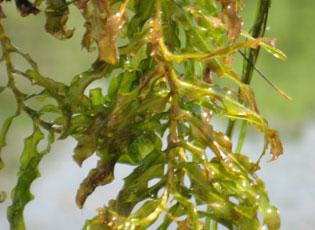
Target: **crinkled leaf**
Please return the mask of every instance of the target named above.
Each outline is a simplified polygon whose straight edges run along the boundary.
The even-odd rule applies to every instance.
[[[12,204],[8,208],[7,215],[8,213],[8,219],[10,223],[11,229],[25,229],[25,225],[23,217],[23,213],[25,206],[34,198],[30,191],[31,185],[36,178],[40,176],[38,169],[39,164],[45,154],[50,151],[50,146],[54,139],[52,135],[49,136],[47,150],[39,151],[37,147],[40,141],[44,139],[44,135],[40,129],[36,125],[33,132],[30,136],[25,139],[24,145],[24,149],[21,156],[20,161],[20,168],[18,174],[18,180],[16,185],[13,190],[11,195],[12,199]]]
[[[104,124],[104,120],[105,118],[101,116],[97,116],[91,123],[89,127],[78,137],[78,143],[74,151],[74,155],[73,157],[76,162],[81,166],[84,160],[91,156],[96,150],[97,148],[97,144],[101,130]]]
[[[45,27],[46,31],[54,36],[59,39],[66,39],[72,37],[74,30],[67,29],[66,26],[68,19],[69,12],[68,5],[65,0],[48,0],[47,3],[47,7],[45,11],[46,17],[46,22]]]
[[[271,161],[278,159],[279,156],[283,154],[283,148],[282,143],[278,135],[277,131],[270,129],[268,131],[268,137],[270,144],[272,158]]]
[[[61,104],[65,104],[65,98],[67,94],[67,87],[62,83],[54,81],[53,79],[42,76],[41,74],[34,70],[29,69],[26,73],[31,79],[33,84],[39,85],[40,86],[46,89],[49,94]]]
[[[253,125],[266,136],[264,150],[270,145],[273,160],[282,154],[282,145],[276,132],[268,127],[268,123],[258,112],[253,92],[232,69],[233,54],[245,48],[257,49],[261,46],[280,58],[284,57],[268,39],[245,36],[246,42],[236,40],[241,33],[242,21],[240,16],[241,0],[152,1],[129,0],[79,0],[74,2],[84,17],[86,32],[81,45],[91,51],[95,46],[98,50],[98,59],[90,69],[74,77],[69,86],[43,76],[27,54],[20,53],[3,36],[2,45],[7,54],[13,51],[20,54],[30,62],[32,69],[24,73],[15,69],[13,75],[20,74],[44,89],[43,93],[21,96],[16,89],[12,91],[26,106],[20,104],[20,109],[30,115],[34,123],[54,132],[62,132],[60,138],[71,136],[78,141],[73,158],[80,164],[95,152],[100,159],[81,184],[76,197],[77,206],[82,207],[87,198],[97,187],[111,183],[116,162],[136,165],[134,171],[126,178],[117,198],[101,209],[96,217],[86,222],[85,229],[146,229],[162,214],[166,217],[159,229],[167,229],[172,221],[181,229],[203,229],[204,218],[221,224],[230,229],[259,229],[264,225],[273,230],[279,229],[280,221],[277,211],[270,203],[264,185],[254,173],[259,167],[259,162],[253,163],[245,155],[233,153],[231,140],[212,125],[212,116],[247,122]],[[64,27],[68,16],[68,5],[73,3],[62,0],[48,0],[46,30],[60,38],[66,38],[73,33]],[[44,96],[56,100],[56,104],[42,100],[39,111],[27,107],[28,99]],[[107,77],[112,79],[105,96],[100,88],[93,88],[94,81]],[[224,88],[214,83],[213,77],[224,77],[240,89],[240,93],[231,87]],[[34,152],[41,155],[36,146],[42,137],[37,138],[34,133],[30,138],[35,142]],[[55,116],[47,123],[44,119],[47,112]],[[12,214],[16,205],[10,208],[11,219],[20,217]],[[23,194],[31,199],[29,191]],[[11,64],[6,55],[3,60]],[[19,199],[15,189],[14,199]],[[261,224],[258,218],[259,212],[262,218]],[[164,137],[166,146],[161,147]],[[7,133],[5,124],[2,133]],[[38,5],[43,1],[39,0],[34,4]],[[18,223],[23,227],[23,220]],[[24,206],[18,210],[23,211]]]
[[[97,163],[97,167],[91,170],[90,171],[88,175],[83,181],[80,185],[76,195],[76,202],[79,207],[82,208],[87,198],[98,186],[105,185],[111,182],[114,178],[114,173],[113,173],[116,162],[117,162],[118,156],[108,153],[108,149],[103,149],[105,150],[100,150],[100,154],[99,154],[101,158]]]
[[[126,17],[125,13],[126,9],[125,7],[121,7],[118,12],[112,13],[110,7],[110,3],[106,0],[102,1],[92,0],[83,5],[82,10],[84,16],[86,20],[85,26],[86,30],[82,43],[83,47],[88,48],[86,49],[91,50],[91,46],[94,40],[97,44],[99,55],[99,60],[104,61],[110,64],[118,64],[120,57],[119,58],[118,48],[116,42],[116,37],[125,24]]]

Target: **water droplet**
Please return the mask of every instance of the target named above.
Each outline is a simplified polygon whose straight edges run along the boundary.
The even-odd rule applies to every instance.
[[[268,229],[267,225],[263,225],[261,229],[262,230],[268,230]]]
[[[280,55],[276,53],[274,53],[273,56],[278,59],[280,58]]]
[[[229,141],[231,140],[226,136],[224,134],[224,138],[223,136],[224,140]]]

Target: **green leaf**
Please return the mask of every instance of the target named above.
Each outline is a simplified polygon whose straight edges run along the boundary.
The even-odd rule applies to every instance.
[[[163,28],[163,33],[166,45],[167,45],[169,49],[173,51],[174,50],[178,47],[180,46],[179,32],[178,28],[177,23],[173,18],[175,18],[172,16],[176,15],[176,9],[175,5],[174,7],[172,2],[166,1],[160,1],[162,2],[162,6],[163,12],[162,19],[165,24]]]
[[[135,86],[135,82],[137,79],[137,77],[136,72],[125,72],[123,75],[122,79],[119,86],[118,93],[120,94],[127,93],[133,90],[134,86]]]
[[[7,87],[1,86],[0,87],[0,93],[2,93],[6,88]]]
[[[86,221],[85,226],[84,224],[83,230],[110,230],[110,228],[106,225],[108,224],[101,224],[94,220],[90,221]]]
[[[42,76],[39,72],[35,71],[36,70],[28,69],[26,73],[31,79],[33,84],[39,85],[40,86],[46,89],[48,93],[62,105],[65,104],[65,98],[67,94],[67,87],[62,83],[54,81],[53,79]]]
[[[113,78],[109,86],[108,91],[108,96],[112,99],[113,99],[119,94],[123,94],[131,92],[134,87],[134,84],[137,78],[136,72],[125,72]]]
[[[159,200],[150,200],[143,204],[143,206],[135,212],[132,216],[133,218],[137,218],[140,219],[145,218],[155,210],[158,206],[160,202]]]
[[[118,229],[120,228],[125,229],[129,227],[132,229],[145,229],[149,226],[158,218],[161,213],[165,208],[168,201],[169,195],[167,191],[165,190],[163,194],[159,199],[149,200],[144,203],[135,213],[131,215],[120,225],[119,225]]]
[[[133,37],[136,33],[137,32],[142,29],[142,27],[147,20],[151,17],[154,10],[154,6],[155,2],[154,0],[150,0],[146,1],[146,4],[142,4],[144,3],[140,0],[135,0],[134,3],[134,10],[135,14],[128,24],[128,37]]]
[[[243,25],[241,16],[242,0],[183,0],[179,1],[157,0],[81,0],[68,2],[64,0],[47,0],[45,30],[61,40],[72,36],[73,32],[65,27],[70,13],[68,6],[75,5],[82,14],[86,30],[81,45],[89,51],[98,50],[97,61],[87,70],[74,76],[69,85],[44,76],[40,73],[36,64],[29,55],[13,46],[0,25],[1,44],[3,52],[2,60],[7,67],[8,86],[0,88],[0,93],[6,88],[14,94],[20,111],[5,121],[0,134],[0,152],[5,143],[5,138],[14,117],[21,111],[30,117],[34,125],[33,134],[26,139],[21,161],[18,182],[12,193],[13,204],[8,208],[8,217],[12,229],[25,230],[23,211],[27,203],[33,198],[30,192],[31,184],[39,174],[37,169],[41,159],[49,151],[55,133],[61,139],[71,136],[78,141],[72,158],[80,165],[95,153],[99,159],[96,165],[81,183],[76,196],[77,205],[82,208],[86,200],[98,186],[105,185],[113,181],[115,164],[132,164],[135,168],[124,180],[124,184],[117,197],[99,209],[97,216],[85,222],[84,230],[114,229],[146,229],[160,217],[165,217],[158,230],[169,229],[172,222],[180,229],[208,229],[213,221],[212,229],[217,229],[219,224],[231,229],[259,229],[265,227],[274,230],[280,229],[280,219],[276,208],[270,203],[265,186],[255,173],[259,168],[259,162],[269,146],[273,161],[284,152],[277,131],[270,129],[265,118],[259,114],[253,91],[234,69],[234,54],[245,48],[258,53],[260,46],[280,59],[286,58],[282,52],[273,47],[272,40],[242,33],[244,39],[238,39]],[[232,141],[213,125],[212,117],[218,119],[241,120],[252,125],[265,136],[265,143],[262,155],[255,164],[245,155],[233,152]],[[18,74],[42,89],[39,93],[29,94],[20,92],[19,84],[15,85],[15,79]],[[39,12],[36,7],[44,1],[36,0],[34,5],[27,0],[21,0],[16,3],[23,15]],[[26,71],[20,70],[11,53],[20,54],[33,68]],[[264,5],[265,12],[259,10],[256,19],[261,29],[265,29],[266,12],[270,0],[259,3]],[[42,151],[37,148],[44,137],[42,128],[50,132],[46,149]],[[93,87],[101,79],[111,81],[105,90]],[[283,92],[269,82],[279,93]],[[33,102],[41,104],[28,107]],[[0,202],[5,194],[0,192]],[[0,159],[0,168],[4,165]]]
[[[94,130],[92,129],[88,129],[84,134],[80,135],[77,146],[75,148],[73,157],[79,166],[81,166],[84,160],[91,156],[96,150],[97,146],[97,137],[98,139],[97,133],[93,133]]]
[[[178,202],[176,204],[171,207],[168,211],[168,213],[171,215],[166,215],[164,219],[162,224],[159,226],[157,230],[165,230],[169,229],[169,225],[171,224],[173,220],[170,217],[170,216],[175,217],[179,217],[185,214],[185,211],[182,206],[180,206]]]
[[[147,132],[135,138],[132,142],[129,147],[130,153],[136,161],[136,163],[140,163],[146,156],[154,150],[159,151],[161,150],[162,144],[162,143],[161,139],[152,132]]]
[[[0,203],[4,202],[5,201],[7,196],[6,192],[2,191],[0,191]]]
[[[98,106],[104,104],[104,99],[102,93],[102,89],[100,88],[95,88],[90,90],[90,96],[92,103],[94,106]]]
[[[117,200],[116,208],[117,212],[124,215],[128,215],[132,209],[138,202],[142,200],[156,195],[160,188],[164,185],[165,181],[161,181],[149,189],[148,185],[148,181],[155,178],[161,178],[164,173],[165,154],[164,156],[160,151],[153,151],[143,159],[142,164],[133,171],[129,176],[124,179],[125,181],[123,189],[119,193]]]
[[[199,230],[203,229],[202,224],[198,219],[199,217],[197,212],[196,211],[194,204],[185,197],[183,196],[179,193],[174,193],[174,197],[184,208],[189,218],[189,222],[191,222],[191,225],[193,229]]]
[[[45,105],[40,109],[40,113],[42,114],[51,113],[60,113],[60,110],[58,106],[51,104],[47,104]]]
[[[194,3],[200,7],[200,8],[205,10],[210,14],[215,15],[217,12],[217,8],[214,1],[212,0],[196,0],[196,3]]]
[[[276,58],[282,60],[286,60],[287,57],[286,56],[282,51],[262,41],[261,40],[260,45],[261,47],[265,49],[265,50],[271,54]],[[254,38],[250,35],[244,32],[243,31],[241,35],[250,40],[254,40],[256,38]]]
[[[6,142],[5,144],[7,134],[9,130],[13,120],[20,114],[18,110],[14,115],[6,119],[3,124],[1,128],[0,137],[0,170],[2,169],[4,165],[2,160],[1,157],[1,152],[4,146],[5,148],[6,144]]]
[[[195,163],[184,163],[183,162],[182,167],[186,170],[189,177],[194,184],[200,188],[195,192],[199,193],[200,198],[201,197],[205,200],[210,203],[215,202],[222,205],[221,209],[224,210],[224,206],[226,206],[226,204],[224,204],[224,199],[217,194],[215,194],[209,185],[199,165]]]
[[[25,225],[23,216],[23,212],[26,205],[34,198],[30,191],[31,185],[36,178],[40,176],[38,169],[39,164],[45,154],[50,151],[50,146],[54,139],[52,135],[48,138],[48,144],[46,149],[42,151],[38,151],[37,147],[40,141],[44,139],[44,135],[40,129],[35,125],[33,132],[30,136],[25,139],[24,145],[24,149],[21,156],[20,161],[20,168],[18,174],[18,180],[16,185],[11,194],[12,200],[12,204],[8,208],[7,213],[10,224],[10,228],[13,229],[21,230],[25,229]]]
[[[123,76],[123,74],[119,74],[118,76],[114,77],[111,81],[109,85],[108,90],[107,96],[111,99],[113,99],[117,95]]]
[[[264,219],[264,223],[268,226],[268,229],[272,230],[276,230],[280,229],[280,224],[281,226],[279,212],[277,208],[273,206],[271,206],[264,210],[263,210],[262,214]]]

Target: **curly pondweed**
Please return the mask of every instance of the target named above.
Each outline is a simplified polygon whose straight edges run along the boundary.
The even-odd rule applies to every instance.
[[[15,3],[23,16],[45,12],[46,18],[45,30],[58,39],[70,39],[75,30],[65,27],[70,14],[69,5],[75,5],[82,15],[86,31],[82,40],[82,46],[89,52],[98,52],[98,58],[89,69],[75,76],[70,84],[66,85],[42,74],[36,63],[30,56],[14,46],[0,23],[0,36],[2,51],[2,60],[6,66],[7,85],[1,86],[0,91],[9,90],[15,95],[17,111],[3,123],[0,136],[0,148],[4,148],[6,136],[14,119],[22,113],[27,114],[33,122],[33,133],[25,139],[24,149],[21,156],[17,183],[11,194],[12,203],[8,209],[8,219],[12,230],[25,229],[23,215],[24,207],[34,198],[30,191],[32,183],[39,175],[38,166],[57,137],[61,139],[72,137],[77,140],[73,158],[79,166],[92,155],[97,154],[98,162],[82,182],[76,195],[77,205],[82,209],[86,200],[98,186],[106,185],[114,180],[114,169],[117,163],[130,164],[136,167],[124,181],[124,185],[115,198],[105,205],[100,201],[99,213],[85,224],[84,229],[145,229],[154,224],[156,229],[169,229],[172,224],[179,229],[217,229],[219,224],[230,229],[266,229],[275,230],[280,228],[280,220],[277,208],[270,204],[267,192],[263,182],[255,173],[260,167],[260,160],[269,147],[272,161],[284,152],[277,131],[269,128],[267,121],[258,111],[253,90],[249,86],[260,48],[281,59],[285,59],[285,55],[274,47],[273,40],[263,37],[271,0],[259,0],[254,26],[250,33],[243,32],[243,22],[240,12],[247,7],[239,0],[78,0],[68,2],[64,0],[42,0],[32,3],[27,0],[20,0]],[[261,157],[253,163],[242,151],[247,125],[252,125],[264,136],[265,142]],[[26,94],[15,83],[16,77],[23,77],[42,90],[32,94]],[[216,116],[230,122],[226,134],[213,127],[213,120]],[[106,94],[99,88],[87,89],[95,80],[108,78],[110,82]],[[243,122],[237,149],[231,140],[236,120]],[[239,75],[232,67],[234,56],[242,54],[244,61],[243,73]],[[17,69],[12,58],[13,53],[19,55],[29,63],[29,69]],[[44,150],[39,150],[39,143],[46,139],[48,144]],[[229,87],[220,85],[219,77],[231,83]],[[31,100],[38,100],[39,108],[32,108]],[[0,16],[5,19],[5,14],[0,7]],[[280,89],[272,85],[277,91],[286,96]],[[1,200],[5,199],[5,194],[1,191]]]

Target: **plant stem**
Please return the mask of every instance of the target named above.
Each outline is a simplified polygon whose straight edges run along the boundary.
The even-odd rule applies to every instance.
[[[212,230],[217,230],[218,228],[218,222],[216,221],[212,221]]]
[[[18,89],[15,83],[14,73],[17,73],[29,79],[27,75],[22,72],[16,70],[12,62],[11,53],[16,53],[20,55],[30,64],[33,69],[37,70],[37,64],[33,61],[29,55],[21,52],[11,43],[10,39],[6,36],[4,28],[0,22],[0,42],[2,50],[3,59],[5,63],[7,76],[8,76],[8,81],[7,85],[11,90],[14,95],[16,100],[17,106],[16,116],[23,111],[36,123],[48,131],[60,132],[60,130],[52,128],[52,124],[44,121],[39,118],[39,113],[26,106],[24,102],[26,98],[26,95]]]
[[[253,38],[263,37],[265,33],[270,5],[271,5],[271,0],[259,0],[257,8],[257,11],[254,23],[251,30],[251,34]],[[242,78],[242,82],[249,85],[251,82],[256,63],[260,52],[260,47],[254,49],[251,48],[246,50],[245,55],[246,58],[244,58],[243,65]],[[241,151],[242,146],[247,132],[247,125],[242,124],[242,126],[239,138],[239,144],[237,150]],[[227,127],[226,134],[230,138],[232,138],[236,124],[236,120],[230,120]],[[246,124],[246,121],[242,122]]]
[[[247,132],[248,123],[245,121],[243,121],[241,126],[239,136],[238,143],[236,151],[236,153],[241,153],[245,140]]]
[[[260,0],[258,3],[257,9],[256,16],[254,23],[251,30],[252,37],[256,38],[264,36],[266,28],[269,10],[271,4],[271,0]],[[250,84],[251,82],[254,70],[254,67],[257,61],[259,55],[260,49],[260,47],[259,47],[255,49],[247,49],[245,54],[247,58],[248,59],[244,59],[243,65],[243,69],[242,80],[245,84]]]
[[[207,215],[205,222],[205,230],[210,230],[211,218],[208,216]]]

